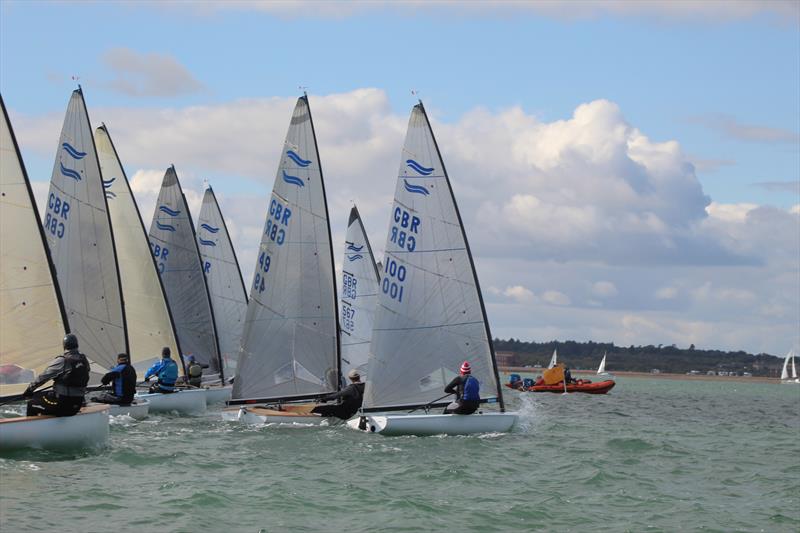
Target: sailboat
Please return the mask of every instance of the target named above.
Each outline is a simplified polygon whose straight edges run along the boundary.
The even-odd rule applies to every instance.
[[[369,365],[361,418],[349,421],[348,426],[386,435],[462,434],[509,431],[518,415],[506,412],[487,318],[470,249],[449,179],[422,102],[412,110],[402,155],[383,261],[382,277],[371,342]],[[472,374],[481,384],[482,403],[499,403],[500,412],[480,411],[472,415],[432,414],[428,409],[444,406],[442,392],[466,359],[472,367]],[[394,413],[423,410],[423,414]]]
[[[311,413],[315,403],[296,403],[315,399],[340,389],[340,347],[334,265],[324,182],[308,99],[306,94],[297,100],[283,147],[264,226],[248,306],[230,409],[223,412],[223,418],[257,424],[278,422],[303,423],[336,423],[339,419],[330,419]]]
[[[197,240],[203,271],[205,275],[213,312],[216,323],[222,364],[225,376],[231,379],[234,375],[243,331],[248,299],[237,259],[225,221],[211,186],[205,190],[197,226]],[[223,402],[230,399],[232,386],[228,386],[209,388],[207,392],[207,403]]]
[[[604,358],[602,358],[597,371],[597,375],[610,375],[606,370],[605,368],[606,364],[606,359],[607,355],[605,352],[603,357]]]
[[[553,353],[549,364],[547,368],[549,369],[554,368],[557,364],[557,348],[555,348]]]
[[[0,127],[0,405],[18,400],[30,381],[34,379],[62,349],[61,342],[70,325],[36,205],[32,190],[2,97],[0,97],[3,117]],[[0,419],[0,450],[28,447],[48,448],[53,447],[100,446],[107,441],[109,431],[107,407],[82,410],[73,417],[55,417],[47,416]],[[56,226],[57,231],[65,230],[66,226]]]
[[[785,358],[784,364],[782,369],[781,380],[780,382],[783,384],[800,384],[800,379],[798,376],[795,364],[795,354],[793,350],[790,350],[787,354]],[[790,375],[788,367],[791,358],[791,375]]]
[[[346,376],[351,369],[357,370],[361,376],[366,376],[369,349],[372,333],[375,309],[378,296],[380,276],[368,238],[356,206],[353,206],[349,217],[346,235],[342,275],[342,287],[339,294],[340,302],[341,345],[342,375]]]
[[[149,232],[150,247],[166,294],[181,352],[172,355],[180,358],[182,364],[184,356],[193,355],[199,363],[209,365],[210,372],[224,382],[224,372],[220,356],[216,325],[205,279],[202,269],[195,231],[187,203],[174,166],[170,166],[165,173]],[[206,393],[204,389],[186,389],[172,394],[136,394],[151,401],[151,410],[178,410],[182,412],[204,412],[206,404]]]

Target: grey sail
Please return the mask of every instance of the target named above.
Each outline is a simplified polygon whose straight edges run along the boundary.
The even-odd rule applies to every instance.
[[[208,187],[205,192],[197,225],[197,240],[218,334],[221,357],[226,376],[230,377],[235,374],[236,361],[238,356],[247,308],[247,296],[236,255],[221,211],[212,189]]]
[[[192,219],[174,167],[169,167],[165,173],[149,233],[150,246],[163,284],[174,323],[182,356],[193,355],[199,362],[209,365],[208,374],[218,373],[223,375],[214,320],[205,280],[202,269]]]
[[[307,98],[301,96],[296,105],[282,150],[281,158],[268,207],[248,306],[236,380],[233,391],[233,400],[295,398],[310,397],[338,389],[339,376],[339,347],[337,305],[329,222],[324,185],[313,125]]]
[[[128,340],[115,247],[101,174],[89,120],[82,92],[79,88],[71,96],[58,145],[43,224],[44,230],[58,279],[71,330],[78,336],[81,350],[93,362],[105,368],[116,366],[116,355],[121,352],[128,353]]]
[[[481,382],[481,398],[502,401],[491,338],[476,274],[461,219],[444,165],[421,102],[412,111],[401,159],[381,275],[381,284],[370,351],[369,369],[363,408],[375,410],[424,405],[441,397],[446,384],[457,375],[462,361],[470,361],[472,374]]]
[[[341,357],[342,374],[347,375],[348,370],[355,369],[362,375],[366,375],[369,350],[380,279],[370,244],[356,206],[351,211],[346,232],[342,271],[342,287],[339,295],[340,301]]]
[[[161,348],[167,345],[175,354],[179,353],[175,332],[165,295],[136,201],[112,140],[104,124],[95,130],[95,139],[111,221],[114,233],[129,338],[131,362],[141,375],[153,362],[160,358]]]
[[[56,278],[30,184],[4,103],[0,96],[3,117],[0,126],[0,367],[3,371],[0,381],[0,397],[21,394],[27,386],[62,349],[61,343],[68,325]]]

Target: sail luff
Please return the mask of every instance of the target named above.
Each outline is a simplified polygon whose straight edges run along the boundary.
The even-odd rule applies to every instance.
[[[98,159],[101,163],[101,171],[110,175],[117,173],[123,178],[118,182],[114,177],[104,182],[116,202],[128,202],[120,205],[108,203],[113,227],[117,228],[115,243],[117,247],[117,264],[120,272],[123,295],[129,295],[125,300],[126,320],[129,325],[128,335],[131,360],[134,365],[139,361],[140,366],[158,358],[162,347],[166,345],[178,353],[182,353],[171,309],[167,302],[167,296],[157,268],[156,260],[151,251],[147,232],[135,197],[113,140],[105,124],[101,124],[95,131],[95,144],[98,148]],[[155,343],[135,340],[137,334],[145,335],[153,325],[151,321],[165,315],[168,331]],[[149,286],[155,282],[158,286],[158,302],[152,302],[152,297],[145,296],[148,290],[143,281],[138,287],[127,281],[124,271],[128,271],[127,277],[147,275],[141,269],[149,269]],[[137,304],[148,309],[140,309],[139,313],[128,313],[128,308]],[[133,229],[124,227],[132,223],[124,218],[126,214],[133,214]],[[147,323],[137,321],[137,314],[146,315]],[[110,168],[104,170],[102,161],[107,158]],[[181,359],[180,367],[185,375],[185,368]],[[125,245],[125,238],[131,238],[132,242]],[[143,255],[146,265],[140,264]],[[137,291],[142,294],[131,294],[130,291]],[[117,185],[123,189],[115,191]]]
[[[798,378],[797,369],[796,371],[795,361],[796,357],[794,352],[792,350],[792,376],[791,374],[792,379],[796,379]]]
[[[233,259],[235,263],[242,291],[246,302],[248,301],[248,297],[246,287],[243,280],[237,254],[235,253],[225,219],[222,215],[220,207],[213,190],[210,186],[209,189],[216,209],[219,214],[225,233],[228,237],[228,241],[231,245],[231,249],[233,250]]]
[[[23,370],[32,371],[34,375],[28,375],[21,371],[13,380],[0,385],[0,398],[17,395],[22,392],[27,385],[60,350],[64,333],[70,329],[57,277],[30,182],[4,102],[0,94],[3,125],[1,134],[0,151],[10,153],[13,146],[13,155],[5,154],[0,159],[0,185],[3,191],[1,203],[6,204],[0,212],[0,288],[0,365],[14,365]],[[38,276],[42,278],[29,281],[16,282],[11,278],[16,267],[10,261],[23,251],[39,257],[25,257],[22,271],[34,278]],[[24,228],[37,228],[22,240],[21,246],[4,232],[15,229],[19,224]],[[43,309],[36,304],[26,305],[40,290],[50,294],[52,304]],[[21,290],[26,291],[22,305],[10,294]],[[7,326],[19,330],[14,332],[3,331]],[[33,368],[27,369],[16,363],[30,364]],[[23,191],[13,190],[24,184]],[[7,253],[6,245],[14,252]],[[21,232],[14,231],[15,236]]]
[[[780,379],[785,380],[789,378],[788,368],[789,360],[792,356],[792,352],[790,351],[786,356],[784,362]]]
[[[469,243],[465,230],[459,208],[457,204],[447,170],[429,120],[421,99],[418,104],[425,118],[437,154],[442,165],[442,169],[448,188],[459,224],[461,233],[466,250],[479,301],[485,327],[485,331],[490,351],[492,364],[495,380],[497,395],[501,413],[505,411],[505,406],[502,389],[493,341],[481,289]]]
[[[605,371],[606,358],[606,354],[605,353],[598,368],[597,374],[603,374]]]

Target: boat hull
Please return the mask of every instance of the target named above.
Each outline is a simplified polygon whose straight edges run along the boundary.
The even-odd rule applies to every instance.
[[[414,435],[420,436],[439,435],[459,435],[489,433],[501,433],[510,431],[517,419],[517,413],[478,413],[470,415],[444,414],[422,414],[418,415],[404,414],[392,414],[366,415],[366,431],[387,436]],[[358,430],[361,420],[357,417],[347,422],[348,427]]]
[[[566,385],[566,391],[568,393],[605,394],[615,387],[615,381],[611,380],[606,380],[599,382]],[[525,389],[515,388],[508,384],[506,384],[507,387],[526,392],[539,392],[562,393],[566,392],[563,384],[553,385],[542,385],[530,387]]]
[[[90,402],[88,406],[109,406],[109,416],[128,416],[140,420],[148,417],[150,404],[147,400],[139,399],[136,399],[129,405],[106,404]]]
[[[187,390],[189,389],[168,394],[158,393],[137,393],[135,398],[149,401],[149,412],[154,413],[177,412],[181,414],[203,414],[206,410],[206,391],[202,389]]]
[[[107,442],[109,433],[109,407],[102,405],[84,407],[77,415],[66,417],[40,416],[32,417],[23,417],[0,420],[0,450],[4,451],[24,448],[45,449],[100,448]]]
[[[299,405],[284,405],[279,409],[262,406],[249,406],[225,409],[222,414],[223,420],[230,421],[238,421],[250,425],[259,425],[282,424],[310,426],[333,426],[341,424],[345,421],[335,417],[324,417],[310,412],[316,404],[301,404]]]
[[[207,406],[224,403],[231,399],[232,391],[232,385],[225,386],[213,386],[205,387],[206,395],[206,402]]]

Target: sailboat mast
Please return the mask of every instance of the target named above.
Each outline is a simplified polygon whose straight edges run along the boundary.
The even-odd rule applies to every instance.
[[[121,169],[124,185],[133,201],[133,205],[135,209],[144,238],[149,243],[149,238],[144,226],[140,211],[123,166],[122,165],[112,137],[110,135],[104,123],[99,127],[105,132],[112,149],[114,155]],[[176,348],[179,354],[183,353],[179,342],[171,307],[166,303],[168,302],[164,286],[160,275],[156,275],[161,292],[161,295],[169,317],[170,325]],[[151,252],[150,257],[153,266],[154,272],[158,272],[156,260]],[[186,375],[186,370],[184,362],[180,357],[184,375]]]
[[[117,280],[120,302],[125,353],[129,355],[130,353],[129,337],[128,332],[125,306],[119,265],[113,228],[111,222],[108,200],[104,190],[103,195],[103,200],[105,207],[105,212],[111,238],[112,251],[114,259],[114,264]],[[91,133],[91,128],[87,108],[80,84],[77,91],[83,104],[83,109],[86,116],[86,120],[90,133],[89,137],[95,154],[97,154],[97,150],[94,137]],[[99,162],[99,157],[95,157],[95,162],[97,166],[98,175],[100,176],[102,187],[102,173]]]
[[[306,104],[316,157],[319,166],[320,180],[323,198],[323,203],[325,210],[325,216],[328,235],[329,253],[331,258],[333,258],[333,247],[331,234],[330,221],[326,193],[326,189],[324,185],[324,177],[312,115],[307,95],[304,91],[303,98]],[[331,268],[331,273],[333,292],[333,300],[334,304],[336,340],[337,390],[341,390],[341,331],[339,319],[339,310],[337,286],[336,273],[335,268]]]
[[[418,106],[422,112],[431,135],[438,157],[442,164],[442,170],[451,196],[454,209],[457,217],[464,242],[470,266],[478,295],[482,315],[491,357],[493,371],[496,382],[496,391],[501,413],[505,411],[505,407],[493,341],[489,326],[488,319],[482,294],[473,258],[460,213],[449,178],[449,176],[436,139],[422,101],[420,100]]]

